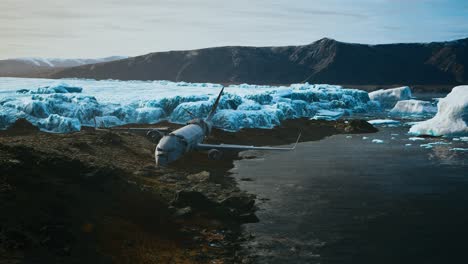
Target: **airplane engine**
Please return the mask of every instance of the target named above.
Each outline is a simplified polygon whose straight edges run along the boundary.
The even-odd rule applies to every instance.
[[[211,160],[220,160],[222,156],[222,152],[216,149],[212,149],[210,150],[209,150],[208,154],[208,158]]]
[[[146,137],[152,142],[156,144],[159,142],[164,135],[159,131],[157,130],[151,130],[147,132]]]

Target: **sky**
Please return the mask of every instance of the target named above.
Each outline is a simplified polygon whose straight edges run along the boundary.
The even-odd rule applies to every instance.
[[[340,41],[370,44],[404,42],[418,42],[445,41],[468,37],[468,0],[245,0],[53,0],[0,0],[0,59],[24,57],[75,58],[95,58],[115,55],[134,56],[158,51],[181,50],[233,45],[258,46],[301,45],[313,42],[324,37],[332,38]]]

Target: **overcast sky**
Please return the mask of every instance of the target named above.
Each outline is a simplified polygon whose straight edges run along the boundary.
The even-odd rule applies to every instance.
[[[269,46],[307,44],[324,37],[334,38],[341,41],[373,44],[378,43],[439,41],[468,37],[468,0],[281,0],[78,0],[0,0],[0,59],[33,56],[38,57],[91,58],[115,55],[140,55],[155,51],[178,50],[230,45]]]

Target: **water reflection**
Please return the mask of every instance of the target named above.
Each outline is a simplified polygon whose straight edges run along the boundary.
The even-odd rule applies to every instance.
[[[261,222],[247,226],[247,230],[253,233],[256,237],[247,250],[258,254],[258,263],[441,263],[464,260],[464,241],[468,233],[468,212],[465,207],[468,201],[467,153],[449,150],[455,147],[468,147],[466,142],[455,142],[448,139],[426,139],[422,142],[409,141],[406,127],[382,128],[380,133],[366,135],[334,136],[321,141],[303,143],[292,153],[267,153],[264,160],[244,160],[237,162],[235,172],[239,178],[250,178],[254,181],[241,182],[241,188],[258,195],[260,210],[258,214]],[[419,145],[445,141],[448,145],[434,144],[430,150]],[[372,139],[381,139],[383,144],[372,143]],[[407,148],[404,144],[413,144]]]

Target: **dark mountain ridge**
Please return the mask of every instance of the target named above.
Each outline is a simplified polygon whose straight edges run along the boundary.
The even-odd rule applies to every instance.
[[[0,60],[0,77],[46,77],[55,72],[65,68],[85,65],[88,64],[94,64],[102,62],[108,62],[126,58],[129,57],[115,56],[110,57],[94,59],[70,59],[48,58],[19,58]]]
[[[77,77],[81,78],[133,80],[162,80],[196,82],[235,83],[270,84],[285,84],[303,82],[365,85],[370,84],[390,85],[395,84],[427,84],[434,85],[468,83],[468,38],[446,42],[369,45],[339,42],[332,39],[324,38],[308,45],[276,47],[256,47],[230,46],[184,51],[157,52],[121,60],[67,68],[49,75],[53,78]]]

